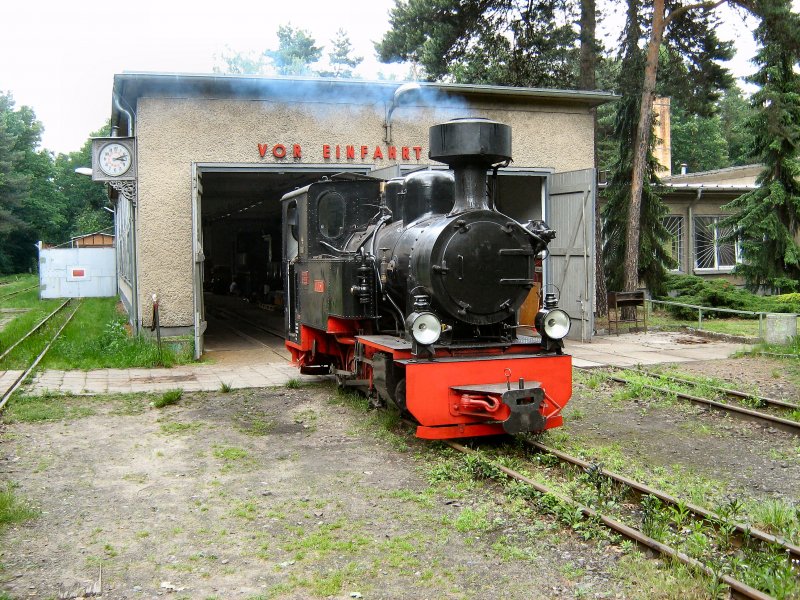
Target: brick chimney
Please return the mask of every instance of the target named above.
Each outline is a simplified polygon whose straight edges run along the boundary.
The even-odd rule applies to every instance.
[[[653,151],[655,158],[661,167],[657,173],[659,177],[667,177],[671,175],[671,124],[670,113],[671,99],[668,97],[655,97],[653,101],[653,111],[655,115],[653,127],[653,132],[656,138]]]

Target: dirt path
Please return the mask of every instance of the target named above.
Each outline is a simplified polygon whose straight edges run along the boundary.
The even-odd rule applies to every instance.
[[[400,452],[358,424],[365,414],[329,403],[330,387],[193,396],[160,411],[134,399],[109,400],[71,399],[83,403],[83,418],[59,422],[10,425],[5,432],[0,468],[42,511],[40,518],[8,529],[2,543],[2,588],[14,597],[50,598],[66,590],[90,586],[103,566],[103,598],[152,598],[171,591],[179,598],[347,598],[359,593],[365,598],[560,598],[577,588],[592,597],[613,597],[622,584],[612,583],[618,554],[561,534],[561,527],[546,518],[518,523],[489,502],[486,492],[443,497],[431,492],[414,451]]]
[[[705,588],[663,565],[603,539],[581,540],[580,533],[545,515],[524,498],[499,494],[491,482],[475,482],[447,470],[446,452],[379,425],[388,415],[367,412],[339,400],[330,385],[187,395],[176,405],[156,410],[143,395],[41,399],[25,413],[50,421],[10,423],[0,433],[0,475],[42,511],[40,517],[0,532],[0,589],[13,598],[73,597],[103,576],[103,598],[367,598],[371,599],[478,598],[701,598]],[[608,464],[639,465],[643,474],[654,474],[691,496],[796,499],[800,494],[800,439],[657,399],[614,399],[615,387],[605,384],[591,388],[582,382],[569,406],[566,426],[553,435],[595,453]],[[800,377],[770,361],[745,359],[692,365],[690,369],[720,376],[742,373],[778,394],[795,395]]]

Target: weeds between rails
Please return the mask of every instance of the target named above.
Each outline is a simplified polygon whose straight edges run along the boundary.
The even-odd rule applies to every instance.
[[[18,346],[44,326],[47,323],[58,313],[66,307],[71,301],[68,299],[60,305],[20,338],[0,354],[0,362],[7,356]]]
[[[749,598],[796,597],[800,592],[798,573],[800,548],[738,521],[744,504],[732,500],[716,513],[688,505],[661,492],[615,474],[610,474],[597,465],[591,465],[562,453],[560,457],[543,446],[534,448],[537,453],[529,457],[503,455],[493,459],[484,452],[449,443],[449,445],[481,463],[479,470],[484,476],[502,480],[506,477],[522,482],[538,495],[538,503],[588,540],[598,534],[592,530],[601,525],[636,542],[710,577],[709,589],[714,597],[720,593],[724,584],[737,596]],[[640,497],[637,505],[631,504],[631,490]],[[530,476],[518,471],[534,472]],[[614,475],[620,480],[616,481],[608,475]]]
[[[18,389],[41,361],[75,315],[81,305],[80,300],[75,307],[43,349],[35,358],[27,368],[16,378],[8,389],[0,398],[0,410],[2,410],[16,390]]]
[[[573,456],[535,441],[523,439],[521,443],[536,452],[540,452],[553,457],[566,464],[583,471],[589,483],[599,490],[608,482],[624,487],[638,496],[640,500],[649,497],[662,503],[669,512],[680,517],[681,524],[691,518],[697,519],[716,529],[731,528],[724,535],[737,537],[739,547],[752,542],[756,542],[780,549],[795,563],[800,564],[800,546],[745,523],[735,520],[743,508],[740,502],[733,501],[723,506],[718,513],[671,496],[665,492],[646,485],[625,476],[603,469],[602,464],[589,462]]]
[[[651,524],[661,522],[659,506],[650,501],[643,501],[643,522],[640,529],[623,522],[622,517],[612,516],[610,508],[622,506],[618,499],[600,500],[600,489],[595,487],[596,499],[591,502],[603,511],[588,505],[585,500],[568,487],[563,491],[535,480],[531,477],[485,456],[483,452],[469,448],[454,442],[444,441],[447,445],[481,463],[481,469],[485,476],[498,480],[510,478],[529,488],[531,496],[543,507],[577,531],[582,521],[589,525],[582,528],[584,538],[589,539],[595,536],[593,528],[604,527],[664,556],[677,561],[709,578],[712,596],[718,596],[726,586],[739,597],[763,600],[771,597],[773,585],[766,593],[747,582],[735,578],[728,573],[734,572],[714,556],[705,561],[687,552],[668,545],[656,537],[664,532],[654,528]],[[788,577],[781,577],[781,582],[788,579],[790,585],[795,579],[791,563],[783,569],[788,571]],[[593,482],[586,488],[591,490],[594,486]]]
[[[607,380],[628,386],[633,390],[656,392],[689,401],[695,404],[729,413],[735,416],[764,423],[768,425],[796,435],[800,435],[800,406],[793,403],[761,397],[736,390],[716,387],[705,382],[692,382],[688,380],[677,380],[669,381],[670,377],[655,373],[634,369],[615,369],[624,376],[593,370]],[[753,406],[768,406],[790,412],[787,419],[769,413],[753,410]],[[686,387],[690,387],[705,395],[702,396],[684,391]],[[727,401],[725,397],[736,397],[738,401],[735,405]],[[717,399],[708,398],[714,395]]]

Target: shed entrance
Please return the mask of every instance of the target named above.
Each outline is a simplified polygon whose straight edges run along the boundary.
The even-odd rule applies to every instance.
[[[193,205],[194,306],[195,352],[197,358],[207,352],[220,361],[273,362],[287,356],[283,344],[283,294],[281,272],[281,224],[280,199],[285,193],[328,176],[346,171],[365,173],[369,168],[350,165],[298,165],[252,166],[196,164],[194,168]]]
[[[345,172],[389,176],[401,173],[371,173],[367,165],[270,165],[266,166],[203,164],[194,164],[193,184],[195,352],[198,358],[207,350],[220,361],[230,357],[243,362],[273,362],[286,355],[283,343],[283,284],[281,276],[281,250],[282,246],[280,200],[285,193],[323,178]],[[570,337],[585,339],[591,337],[593,298],[593,226],[593,170],[561,174],[535,169],[501,169],[498,180],[497,209],[521,221],[543,218],[559,232],[558,241],[552,245],[544,276],[545,285],[554,284],[561,292],[561,305],[580,326],[574,327]]]

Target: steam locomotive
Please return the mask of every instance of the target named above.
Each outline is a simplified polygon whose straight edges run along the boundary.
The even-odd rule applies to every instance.
[[[546,294],[532,329],[521,328],[518,310],[536,287],[537,267],[555,233],[542,221],[518,222],[496,210],[488,195],[489,171],[511,161],[511,128],[486,119],[456,119],[430,128],[430,158],[447,164],[452,171],[424,170],[386,182],[367,178],[321,180],[282,197],[286,346],[302,373],[334,373],[340,385],[361,389],[377,403],[393,403],[419,423],[415,435],[429,440],[539,431],[562,425],[561,412],[571,396],[571,357],[563,353],[563,339],[570,329],[569,315],[558,307],[555,294]]]

